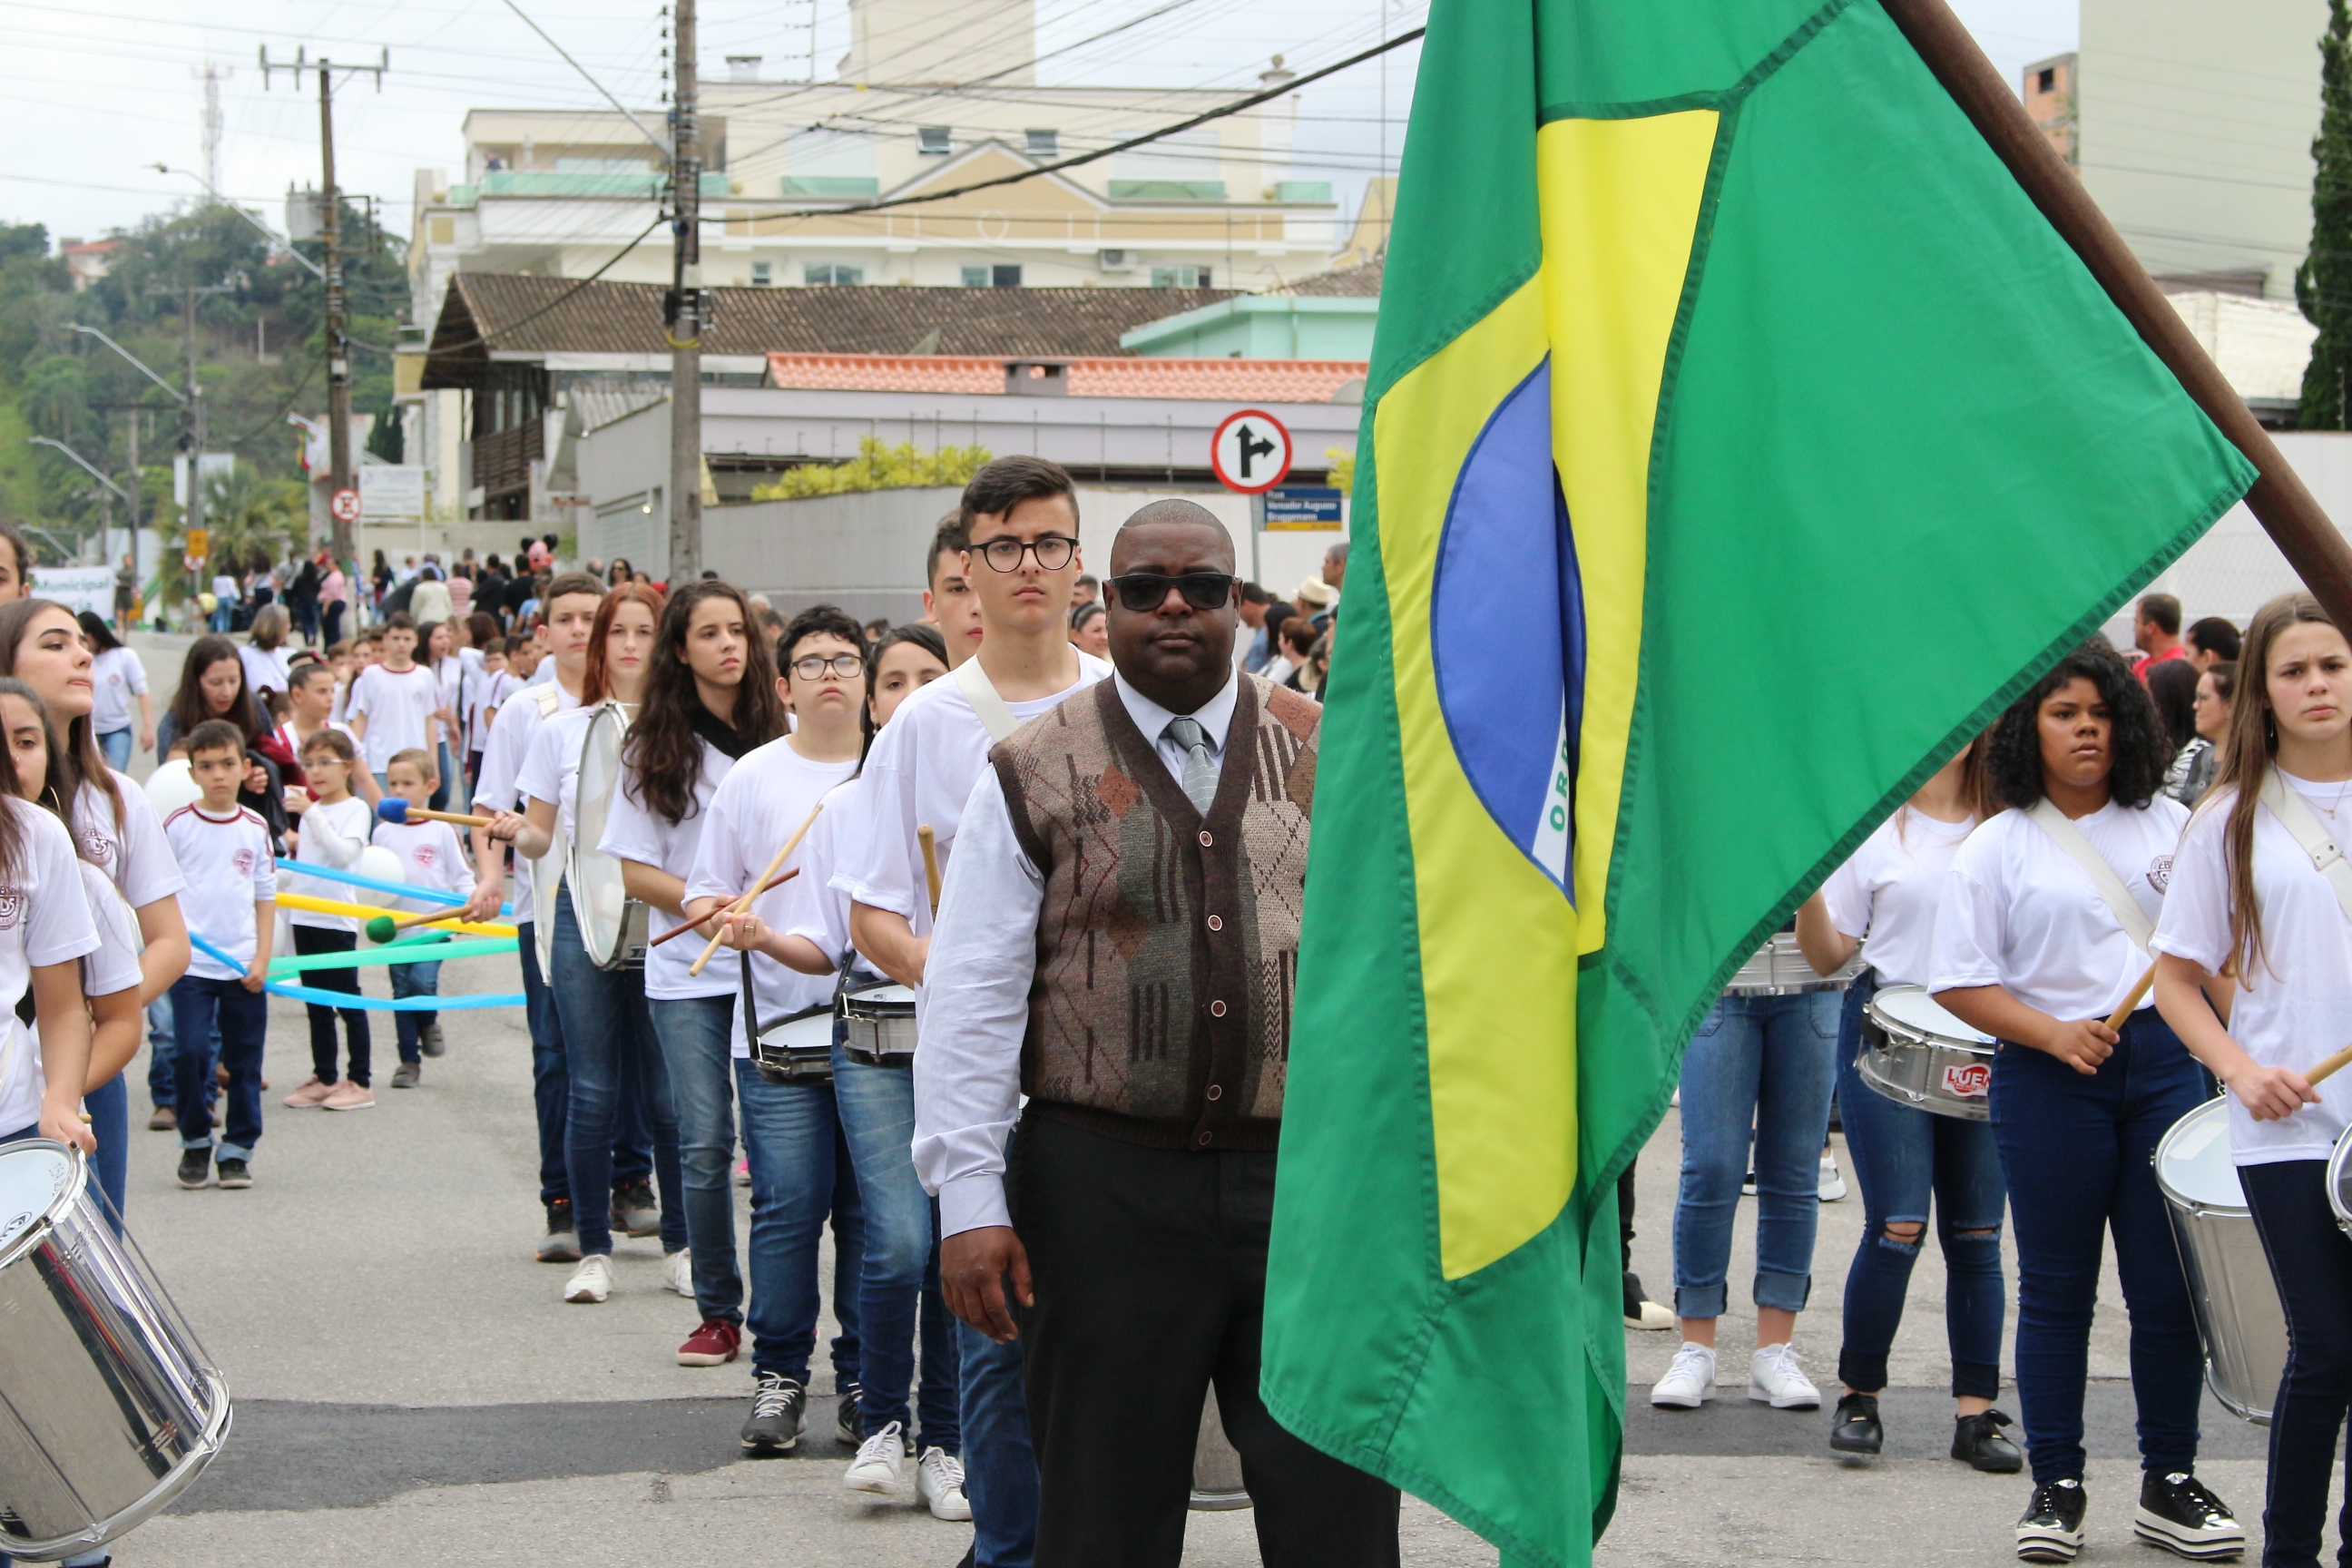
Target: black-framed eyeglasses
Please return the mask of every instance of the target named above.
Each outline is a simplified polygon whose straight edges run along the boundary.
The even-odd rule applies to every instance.
[[[1043,571],[1057,571],[1068,565],[1078,549],[1078,540],[1056,534],[1045,534],[1030,542],[1009,537],[997,537],[973,548],[993,571],[1008,574],[1021,570],[1024,555],[1034,554],[1038,568]]]
[[[789,667],[792,672],[803,680],[817,681],[829,674],[845,679],[858,677],[864,673],[865,662],[861,656],[846,654],[828,657],[812,655],[794,659]]]
[[[1238,580],[1228,574],[1192,573],[1173,576],[1149,573],[1132,573],[1108,579],[1103,585],[1116,592],[1127,611],[1148,614],[1161,605],[1171,585],[1177,588],[1191,607],[1204,611],[1221,609],[1226,605]]]

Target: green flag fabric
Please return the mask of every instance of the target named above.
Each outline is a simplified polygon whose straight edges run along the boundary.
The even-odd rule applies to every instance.
[[[1664,1114],[1685,1046],[1736,964],[1931,771],[2210,525],[2253,474],[2145,346],[1872,0],[1436,0],[1423,49],[1356,468],[1353,552],[1325,723],[1266,1311],[1264,1394],[1279,1420],[1319,1447],[1433,1502],[1525,1563],[1582,1563],[1614,1503],[1624,1386],[1614,1182]]]

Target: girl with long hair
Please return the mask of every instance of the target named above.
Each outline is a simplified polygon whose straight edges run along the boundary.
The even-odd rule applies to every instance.
[[[1993,809],[1984,766],[1990,736],[1981,735],[1949,759],[1838,868],[1797,913],[1796,934],[1810,965],[1824,978],[1843,969],[1860,949],[1869,966],[1846,991],[1839,1026],[1837,1100],[1864,1206],[1864,1224],[1846,1279],[1839,1376],[1846,1390],[1839,1401],[1830,1447],[1841,1453],[1878,1454],[1885,1440],[1878,1397],[1888,1383],[1888,1361],[1931,1212],[1946,1266],[1946,1322],[1957,1415],[1950,1455],[1984,1472],[2014,1473],[2023,1465],[2018,1446],[2001,1431],[2011,1420],[1991,1406],[1999,1390],[2003,1286],[1999,1238],[2007,1196],[1990,1126],[1896,1103],[1872,1089],[1858,1072],[1865,1005],[1882,986],[1926,984],[1928,945],[1945,877],[1963,841]]]
[[[180,682],[157,729],[158,759],[167,758],[183,739],[205,721],[220,720],[236,725],[247,738],[248,769],[237,802],[263,817],[275,842],[281,842],[288,826],[283,799],[284,784],[301,781],[298,760],[291,755],[251,689],[238,646],[226,636],[209,635],[194,639],[184,657]]]
[[[2264,1563],[2317,1564],[2336,1454],[2352,1396],[2352,1241],[2336,1224],[2326,1191],[2326,1162],[2352,1120],[2352,1074],[2314,1085],[2306,1075],[2352,1032],[2352,879],[2344,892],[2311,853],[2352,833],[2352,646],[2308,593],[2273,598],[2253,618],[2240,656],[2245,681],[2221,742],[2219,777],[2182,837],[2157,937],[2157,1003],[2193,1054],[2226,1085],[2231,1154],[2287,1320],[2290,1354],[2271,1413]],[[2229,973],[2236,984],[2225,1022],[2207,1002],[2213,976]]]
[[[2228,732],[2234,703],[2238,666],[2233,661],[2221,660],[2209,665],[2197,679],[2192,703],[2192,718],[2195,738],[2179,752],[2166,777],[2165,791],[2193,809],[2211,788],[2221,759],[2220,748]]]
[[[268,604],[256,611],[247,642],[238,651],[246,670],[248,688],[257,694],[270,690],[286,691],[290,678],[290,616],[283,605]]]
[[[2134,1531],[2147,1542],[2200,1559],[2242,1552],[2243,1532],[2225,1505],[2195,1477],[2202,1358],[2192,1310],[2151,1158],[2158,1140],[2211,1094],[2211,1080],[2152,1005],[2140,1001],[2118,1030],[2105,1021],[2137,994],[2187,811],[2158,790],[2173,751],[2145,689],[2104,639],[2095,638],[2061,658],[1996,721],[1987,760],[1994,790],[2009,808],[1981,825],[1956,854],[1937,912],[1929,965],[1936,999],[1966,1024],[2003,1043],[1992,1064],[1990,1118],[2011,1200],[2020,1273],[2015,1366],[2035,1489],[2016,1530],[2017,1553],[2027,1562],[2070,1562],[2084,1542],[2083,1410],[2103,1238],[2111,1233],[2129,1316],[2132,1381],[2143,1473]]]
[[[130,766],[135,736],[139,749],[152,750],[156,732],[153,704],[143,668],[136,654],[122,645],[108,624],[92,611],[82,610],[76,616],[93,656],[95,691],[92,725],[108,764],[119,772]],[[131,700],[137,698],[137,727],[134,731]]]

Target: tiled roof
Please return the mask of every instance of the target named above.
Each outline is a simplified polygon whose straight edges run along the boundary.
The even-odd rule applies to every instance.
[[[877,286],[716,289],[715,322],[703,337],[706,353],[751,356],[773,352],[867,354],[1119,356],[1119,334],[1143,323],[1233,297],[1235,291],[1202,289],[980,289]],[[460,271],[446,295],[424,375],[425,387],[467,385],[490,352],[527,354],[542,353],[667,353],[660,285]]]
[[[1307,296],[1377,298],[1381,291],[1384,269],[1383,259],[1374,260],[1307,277],[1292,283],[1266,289],[1265,293]]]
[[[1365,363],[1339,361],[1035,356],[1038,361],[1066,366],[1067,395],[1295,403],[1328,403],[1339,387],[1366,374]],[[770,384],[792,389],[1003,395],[1006,391],[1007,358],[967,355],[868,355],[774,353],[768,355]]]

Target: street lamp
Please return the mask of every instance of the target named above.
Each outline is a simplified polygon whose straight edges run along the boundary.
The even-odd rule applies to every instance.
[[[301,264],[323,280],[325,275],[322,268],[294,248],[290,241],[278,235],[244,208],[225,197],[200,175],[192,171],[174,168],[160,162],[149,165],[166,174],[180,174],[195,180],[217,204],[234,212],[260,232],[275,247]]]
[[[68,331],[96,338],[143,374],[184,405],[191,402],[189,395],[173,386],[103,331],[97,328],[68,322]]]
[[[63,454],[107,489],[124,500],[129,510],[130,521],[135,534],[137,524],[137,510],[134,498],[65,443],[48,437],[37,436],[28,437],[28,443],[48,447]],[[77,557],[82,552],[78,540]],[[104,549],[104,540],[101,536],[101,554]]]

